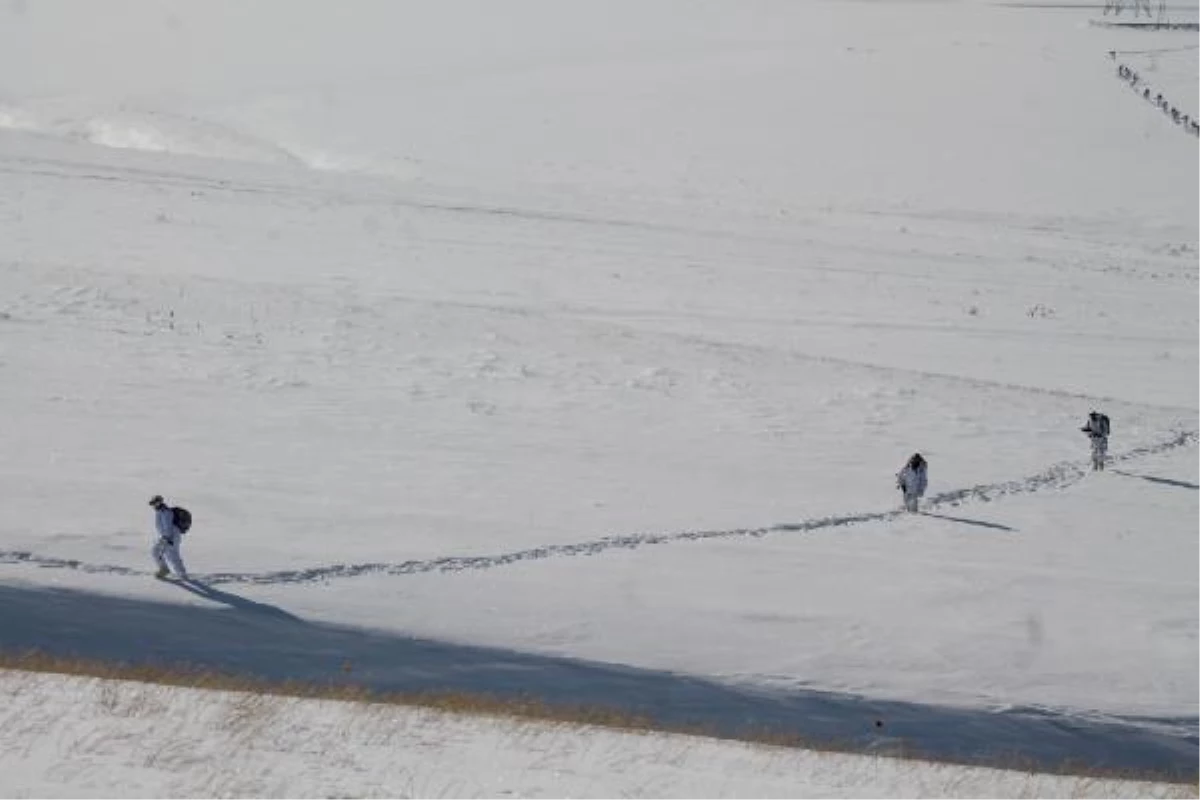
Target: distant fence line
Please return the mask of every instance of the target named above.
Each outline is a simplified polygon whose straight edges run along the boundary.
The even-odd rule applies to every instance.
[[[1200,122],[1180,110],[1159,92],[1155,91],[1150,85],[1144,82],[1136,71],[1123,64],[1119,64],[1117,70],[1117,76],[1146,101],[1153,104],[1159,110],[1172,122],[1191,135],[1200,137]],[[1109,51],[1110,58],[1115,60],[1117,51]]]

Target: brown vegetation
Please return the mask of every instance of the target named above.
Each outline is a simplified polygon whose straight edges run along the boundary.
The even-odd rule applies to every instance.
[[[353,664],[344,662],[338,682],[278,681],[181,664],[115,662],[60,656],[34,650],[16,652],[0,651],[0,669],[69,675],[208,690],[247,693],[248,699],[237,707],[255,718],[263,695],[384,705],[405,706],[460,715],[484,716],[551,723],[595,726],[642,734],[669,733],[728,739],[733,738],[700,726],[664,725],[647,717],[604,707],[552,705],[534,698],[497,697],[461,692],[429,692],[413,693],[380,691],[361,684],[345,682],[353,672]],[[980,767],[1093,778],[1100,780],[1156,781],[1178,784],[1186,793],[1180,796],[1200,797],[1200,787],[1194,777],[1106,769],[1078,763],[1064,763],[1057,769],[1034,768],[1017,757],[962,763]],[[865,748],[848,742],[811,741],[797,735],[765,730],[744,732],[736,739],[754,744],[828,752],[863,754]],[[927,761],[934,760],[909,748],[901,747],[884,752],[872,750],[871,755]]]

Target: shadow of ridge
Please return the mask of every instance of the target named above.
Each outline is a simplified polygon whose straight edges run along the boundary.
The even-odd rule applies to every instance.
[[[223,610],[56,589],[0,585],[0,650],[16,652],[34,649],[55,655],[125,662],[185,665],[270,680],[363,685],[379,691],[411,693],[462,692],[504,699],[536,699],[550,706],[602,708],[647,717],[660,726],[696,728],[723,738],[756,735],[792,737],[841,749],[914,756],[969,764],[1020,765],[1044,771],[1061,771],[1069,763],[1148,777],[1194,780],[1197,776],[1197,719],[1138,721],[1089,719],[1052,710],[951,708],[808,690],[787,691],[722,684],[693,676],[493,648],[462,645],[380,632],[293,621],[262,614],[231,614]]]
[[[924,516],[936,518],[969,525],[1010,532],[1016,532],[1016,529],[1006,525],[979,520],[936,513],[928,511],[919,512]]]
[[[1195,490],[1200,490],[1200,485],[1182,480],[1164,478],[1128,472],[1114,469],[1112,473],[1127,477],[1138,478],[1150,482],[1171,486]]]
[[[204,599],[220,603],[243,612],[260,614],[292,622],[304,622],[300,618],[276,606],[251,600],[235,594],[214,588],[196,579],[190,578],[185,581],[169,581],[180,588]]]

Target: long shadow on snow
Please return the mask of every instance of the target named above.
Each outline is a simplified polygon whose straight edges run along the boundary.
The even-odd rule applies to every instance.
[[[1140,474],[1119,470],[1112,470],[1113,473],[1126,477],[1138,478],[1149,482],[1181,488],[1196,490],[1200,490],[1200,485],[1186,481],[1158,477]]]
[[[1015,762],[1032,768],[1055,769],[1069,763],[1194,780],[1197,775],[1197,720],[1193,717],[1145,720],[1089,719],[1045,709],[974,710],[878,700],[852,695],[805,690],[785,691],[726,685],[678,674],[316,624],[263,612],[263,605],[222,593],[233,610],[169,604],[73,591],[0,585],[0,649],[14,651],[33,648],[58,655],[138,663],[187,664],[269,679],[364,684],[385,692],[461,691],[500,697],[535,697],[550,705],[607,707],[642,714],[668,725],[696,725],[722,736],[770,732],[847,745],[878,753],[898,752],[966,763]],[[353,665],[352,675],[341,670],[347,660]]]
[[[292,622],[302,622],[301,619],[276,606],[250,600],[239,595],[217,589],[195,579],[190,579],[186,581],[171,581],[176,585],[185,590],[204,599],[213,601],[244,612],[264,615]]]
[[[980,527],[1008,532],[1017,532],[1014,528],[1003,524],[984,521],[980,520],[941,514],[926,511],[921,513],[925,516]]]

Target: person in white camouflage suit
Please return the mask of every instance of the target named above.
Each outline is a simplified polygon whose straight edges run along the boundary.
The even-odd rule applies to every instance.
[[[1094,410],[1089,413],[1087,423],[1080,429],[1089,436],[1091,447],[1092,471],[1104,471],[1111,425],[1107,415]]]
[[[896,486],[903,492],[905,509],[909,512],[917,512],[919,500],[925,493],[928,481],[928,464],[920,453],[914,453],[896,476]]]
[[[155,522],[158,538],[152,549],[152,556],[158,567],[155,578],[165,579],[171,571],[180,580],[188,580],[188,575],[180,554],[181,539],[190,525],[190,514],[182,518],[178,512],[184,511],[168,506],[161,495],[155,495],[148,504],[155,510]]]

